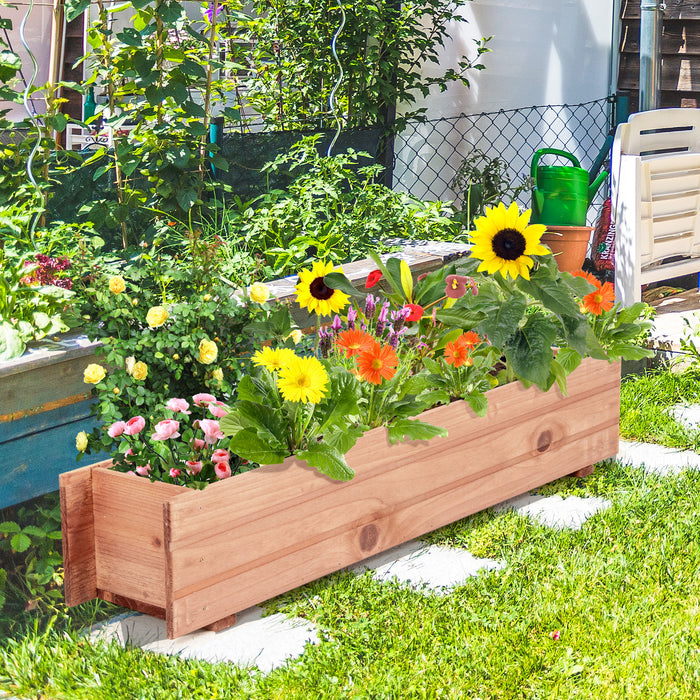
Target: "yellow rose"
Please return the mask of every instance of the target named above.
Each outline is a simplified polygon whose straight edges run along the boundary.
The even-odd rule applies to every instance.
[[[198,360],[203,364],[211,364],[217,359],[218,353],[218,348],[215,342],[204,339],[199,343],[199,355]]]
[[[83,452],[87,449],[88,445],[88,437],[86,431],[80,431],[76,436],[75,444],[78,451]]]
[[[270,296],[270,292],[268,287],[264,284],[260,282],[256,282],[250,287],[249,296],[252,301],[262,304],[268,300]]]
[[[176,361],[179,360],[179,354],[175,353],[174,355],[173,353],[172,359]]]
[[[292,330],[288,335],[287,338],[292,338],[295,344],[298,344],[301,340],[303,336],[302,330],[298,329],[294,329],[296,330]]]
[[[100,365],[95,363],[91,363],[84,370],[84,383],[97,384],[106,376],[106,369]]]
[[[148,369],[147,365],[143,361],[135,362],[131,371],[131,376],[137,380],[142,381],[147,377]]]
[[[125,282],[123,278],[119,276],[113,276],[109,281],[109,288],[112,293],[116,295],[121,294],[125,289]]]
[[[211,376],[213,380],[220,384],[223,382],[223,371],[221,368],[217,368],[212,371]]]
[[[203,300],[206,302],[210,301],[211,300],[211,296],[210,294],[206,294],[203,296]]]
[[[125,367],[127,374],[131,375],[136,361],[134,356],[130,356],[126,358],[125,363]]]
[[[146,316],[146,320],[150,328],[154,328],[162,326],[165,323],[169,316],[168,311],[162,306],[156,306],[150,308]]]

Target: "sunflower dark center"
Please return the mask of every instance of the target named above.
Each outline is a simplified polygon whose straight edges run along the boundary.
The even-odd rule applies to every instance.
[[[499,231],[492,239],[492,248],[495,254],[500,258],[511,261],[519,258],[524,252],[526,248],[526,240],[522,233],[516,229],[511,228],[507,228]]]
[[[310,293],[315,299],[322,300],[327,300],[331,298],[335,290],[326,285],[323,277],[316,277],[310,284]]]

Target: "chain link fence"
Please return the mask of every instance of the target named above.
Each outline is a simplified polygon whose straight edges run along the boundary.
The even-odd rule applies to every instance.
[[[443,118],[411,123],[395,138],[394,152],[393,188],[422,199],[452,201],[461,207],[464,193],[452,183],[464,160],[480,152],[490,159],[499,158],[505,165],[503,174],[513,186],[526,183],[535,151],[542,148],[557,148],[568,152],[577,157],[584,169],[589,170],[598,156],[612,127],[611,115],[613,98],[608,97],[573,105],[549,105]],[[606,187],[601,187],[589,212],[589,223],[595,220],[606,194]],[[519,204],[530,206],[529,186],[518,197]],[[544,156],[542,164],[564,164],[563,160],[553,160],[551,156]]]

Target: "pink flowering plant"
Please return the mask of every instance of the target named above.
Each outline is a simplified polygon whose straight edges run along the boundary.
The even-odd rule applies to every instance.
[[[214,396],[207,393],[200,393],[193,396],[190,401],[180,398],[171,398],[166,404],[162,413],[165,417],[148,427],[146,419],[139,415],[112,423],[107,430],[108,437],[120,443],[112,456],[115,469],[140,477],[201,489],[210,483],[224,479],[250,468],[249,464],[228,450],[229,439],[225,437],[219,426],[219,419],[225,415],[226,406]]]

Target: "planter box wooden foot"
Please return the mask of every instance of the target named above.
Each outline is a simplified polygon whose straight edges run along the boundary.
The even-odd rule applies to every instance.
[[[105,462],[61,475],[66,602],[73,606],[96,597],[125,602],[134,609],[154,611],[165,617],[169,639],[214,623],[272,597],[563,476],[615,455],[618,451],[620,366],[587,359],[569,377],[567,398],[555,388],[546,393],[514,383],[490,391],[488,416],[478,419],[463,401],[429,410],[421,418],[448,429],[449,437],[390,446],[384,428],[372,430],[361,438],[346,457],[357,474],[350,482],[334,482],[293,458],[280,465],[268,465],[196,491],[110,470]]]

